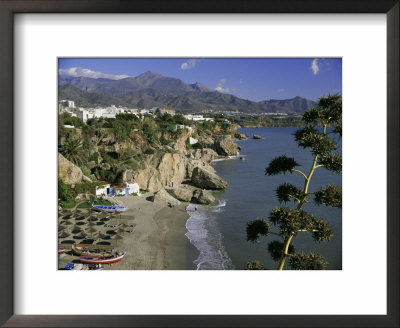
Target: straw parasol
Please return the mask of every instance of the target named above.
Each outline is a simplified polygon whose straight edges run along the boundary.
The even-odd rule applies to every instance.
[[[120,227],[115,231],[118,233],[125,233],[126,232],[125,229],[124,229]]]
[[[83,231],[82,231],[77,235],[74,237],[82,238],[86,238],[88,235]]]
[[[62,232],[57,236],[60,238],[65,238],[69,236],[70,236],[70,234],[64,231]]]
[[[65,230],[67,228],[65,226],[59,225],[58,228],[58,232]]]
[[[65,225],[72,225],[73,223],[72,222],[67,220],[68,221],[63,221],[62,224]]]
[[[97,234],[97,238],[100,239],[102,239],[108,237],[108,235],[103,233],[99,231]]]
[[[117,234],[116,234],[111,238],[113,239],[116,241],[116,245],[117,247],[118,240],[124,239],[123,238],[123,237]]]
[[[97,232],[97,229],[96,229],[92,227],[86,230],[86,231],[90,233],[91,239],[93,235],[93,232]]]
[[[98,218],[94,216],[89,217],[87,220],[90,221],[94,222],[92,221],[98,221]]]
[[[72,214],[72,211],[70,210],[65,209],[60,212],[65,216],[68,215],[70,215]]]
[[[72,216],[73,215],[69,214],[62,217],[63,220],[68,220],[72,218]]]

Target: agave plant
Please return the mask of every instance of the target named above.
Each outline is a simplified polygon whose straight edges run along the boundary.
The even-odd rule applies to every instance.
[[[336,173],[342,173],[342,159],[338,151],[338,147],[334,139],[329,137],[330,134],[342,135],[342,100],[340,95],[331,95],[320,98],[317,108],[311,109],[305,112],[302,118],[305,124],[304,128],[297,130],[294,134],[295,139],[299,146],[305,149],[309,149],[313,157],[313,162],[308,172],[298,169],[299,164],[292,158],[285,156],[279,156],[272,160],[266,169],[266,175],[270,176],[280,174],[290,173],[300,174],[304,179],[304,184],[301,188],[285,182],[277,188],[276,194],[280,203],[294,202],[296,208],[278,207],[270,212],[269,220],[257,219],[247,223],[247,241],[257,242],[260,236],[267,236],[272,235],[281,239],[272,241],[268,246],[268,251],[273,259],[278,262],[277,270],[282,270],[288,258],[291,268],[295,270],[319,270],[327,268],[328,263],[320,254],[313,252],[306,254],[297,251],[292,244],[293,238],[300,233],[310,233],[316,242],[328,242],[334,233],[327,221],[303,210],[303,205],[308,202],[308,198],[313,194],[315,203],[333,207],[342,207],[342,191],[340,186],[330,185],[313,192],[309,191],[310,181],[317,169],[324,168]],[[250,262],[247,269],[258,269],[260,265],[254,266]],[[278,232],[272,231],[272,226],[276,227]],[[328,133],[327,126],[333,127]]]

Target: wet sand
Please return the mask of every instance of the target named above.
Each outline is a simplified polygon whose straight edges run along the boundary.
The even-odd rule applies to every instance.
[[[133,232],[126,232],[122,234],[123,239],[112,242],[118,252],[123,251],[127,253],[122,261],[111,265],[106,265],[104,269],[109,270],[176,270],[197,269],[193,262],[197,257],[197,252],[189,242],[185,234],[187,231],[185,224],[189,216],[186,211],[187,202],[172,208],[163,203],[152,202],[146,199],[153,194],[146,194],[139,197],[137,196],[119,197],[115,199],[122,205],[128,207],[127,211],[123,213],[116,223],[134,223],[135,225]],[[77,256],[73,257],[67,254],[60,257],[59,262],[59,268],[64,267],[66,263],[79,260]]]

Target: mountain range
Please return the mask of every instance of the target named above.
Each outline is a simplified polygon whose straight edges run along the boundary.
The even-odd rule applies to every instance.
[[[163,76],[150,70],[136,77],[131,77],[115,80],[103,78],[75,77],[59,76],[59,89],[58,98],[72,100],[79,106],[112,105],[121,105],[138,108],[166,107],[175,109],[181,112],[199,112],[204,110],[219,111],[236,111],[248,113],[279,112],[291,114],[301,114],[308,109],[317,106],[316,102],[298,96],[290,99],[278,100],[273,99],[256,102],[243,99],[230,94],[221,93],[207,88],[199,82],[188,84],[179,79]]]

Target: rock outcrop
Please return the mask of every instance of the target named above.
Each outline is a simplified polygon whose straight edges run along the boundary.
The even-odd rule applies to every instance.
[[[187,165],[187,173],[186,177],[189,179],[192,177],[193,171],[196,167],[198,167],[210,172],[215,173],[215,169],[205,161],[201,160],[188,160]]]
[[[216,138],[214,145],[217,153],[222,156],[236,156],[238,152],[238,145],[237,145],[233,142],[233,138],[229,135],[225,136],[223,136]]]
[[[239,140],[244,140],[248,138],[248,135],[247,134],[243,134],[238,132],[235,134],[235,138]]]
[[[223,179],[217,175],[211,172],[210,172],[198,167],[196,167],[193,171],[191,179],[192,183],[196,186],[203,189],[222,189],[226,188],[227,184],[227,182]]]
[[[166,191],[172,196],[177,199],[181,201],[188,202],[192,199],[193,195],[193,190],[185,186],[181,185],[179,187],[171,188],[165,188]]]
[[[192,200],[197,203],[201,204],[205,204],[209,205],[214,204],[215,200],[214,196],[208,191],[206,190],[196,190],[193,192],[193,196]]]
[[[253,139],[262,139],[262,137],[258,135],[254,134],[253,137]]]
[[[139,172],[135,173],[132,180],[137,183],[138,183],[141,188],[151,191],[157,191],[166,186],[178,185],[183,181],[187,174],[187,161],[186,157],[182,154],[174,153],[175,154],[167,153],[162,156],[160,161],[156,167],[152,166],[149,166]]]
[[[153,202],[160,202],[168,204],[170,206],[177,206],[181,204],[179,200],[176,199],[172,196],[164,189],[160,189],[154,196],[153,198]]]
[[[91,180],[83,174],[82,170],[63,156],[63,155],[59,153],[58,156],[58,178],[67,184],[74,186],[78,183],[85,182],[83,181],[91,182]]]
[[[216,151],[210,148],[205,148],[203,149],[196,149],[191,151],[191,158],[195,159],[196,160],[201,160],[207,162],[209,162],[219,157],[219,156]]]

